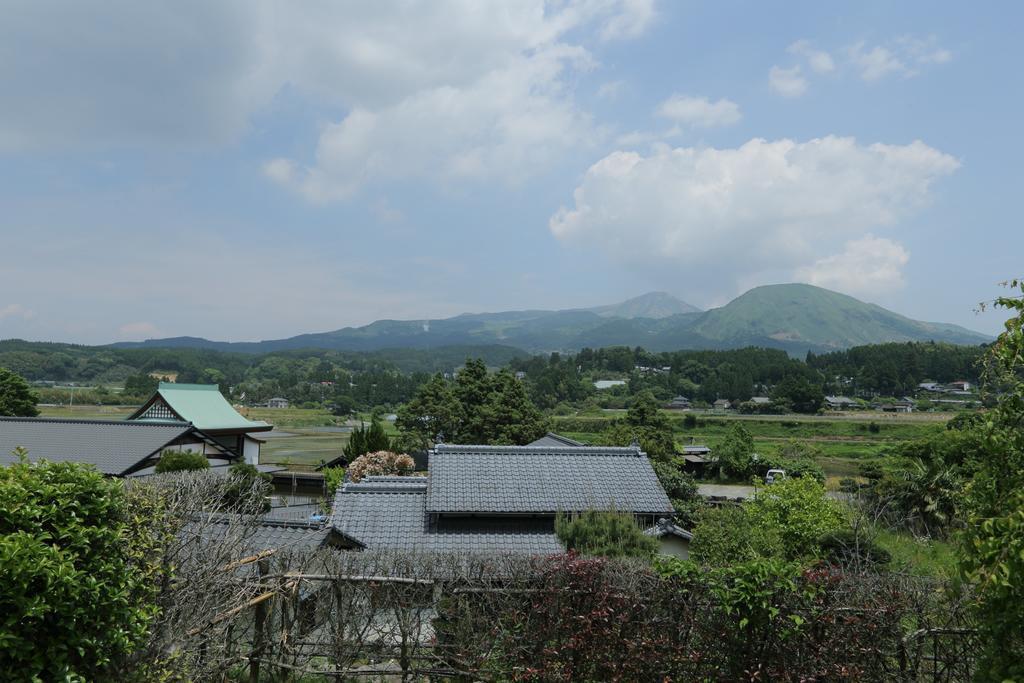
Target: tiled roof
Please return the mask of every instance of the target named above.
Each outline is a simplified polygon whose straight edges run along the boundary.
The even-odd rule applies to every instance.
[[[225,514],[204,523],[194,522],[186,525],[185,534],[199,534],[208,541],[217,541],[226,537],[238,540],[245,552],[255,553],[270,550],[287,552],[294,551],[313,550],[328,546],[339,547],[359,548],[363,546],[331,526],[318,522],[274,519],[248,520],[235,524],[230,523],[238,520],[238,516]]]
[[[426,489],[423,484],[404,484],[396,482],[368,482],[347,485],[336,494],[331,520],[332,525],[345,535],[360,541],[370,550],[382,549],[444,553],[451,552],[484,554],[507,553],[543,555],[563,552],[563,548],[554,534],[552,520],[520,519],[445,519],[432,521],[425,511]]]
[[[570,512],[596,508],[610,508],[637,513],[655,514],[672,512],[672,506],[658,480],[646,455],[636,447],[537,447],[454,445],[438,444],[430,457],[426,510],[431,513],[470,513],[515,514]]]
[[[586,444],[549,431],[546,435],[526,445],[533,447],[560,447],[564,446],[571,447],[581,447],[586,445]]]
[[[28,449],[31,461],[43,459],[94,465],[99,472],[109,475],[123,475],[135,469],[137,465],[169,444],[193,431],[193,425],[180,422],[151,423],[119,421],[0,417],[0,466],[17,461],[12,452],[18,445]]]
[[[692,533],[676,525],[669,519],[661,518],[656,525],[644,530],[644,535],[660,538],[669,535],[676,536],[690,542],[694,538]]]

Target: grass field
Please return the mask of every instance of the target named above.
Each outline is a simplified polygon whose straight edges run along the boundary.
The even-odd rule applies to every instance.
[[[813,444],[823,452],[819,461],[831,481],[856,475],[859,462],[883,456],[887,450],[904,441],[921,438],[941,430],[952,414],[942,413],[901,414],[864,412],[818,416],[748,416],[721,414],[697,414],[698,421],[695,427],[686,429],[680,412],[665,411],[672,424],[676,441],[680,446],[692,442],[716,447],[739,421],[754,438],[755,448],[764,453],[773,453],[791,441]],[[339,455],[350,437],[347,432],[323,431],[319,428],[357,425],[355,421],[346,421],[322,409],[290,408],[286,409],[242,408],[241,412],[250,419],[267,421],[276,427],[261,450],[261,458],[268,463],[316,464]],[[135,407],[82,405],[78,406],[39,406],[42,416],[87,419],[125,419]],[[571,426],[575,417],[553,417],[553,429],[570,437],[591,442],[598,440],[600,431],[577,432],[559,426]],[[599,429],[602,424],[624,416],[625,411],[603,411],[584,417]],[[391,434],[395,433],[394,424],[385,422],[385,428]],[[877,431],[871,431],[871,423],[877,424]],[[368,420],[370,415],[360,415],[361,419]]]
[[[944,430],[944,423],[953,415],[948,413],[903,414],[864,412],[830,414],[821,416],[786,415],[776,416],[759,416],[695,413],[698,425],[687,429],[679,412],[665,411],[671,422],[677,444],[703,444],[715,449],[738,422],[753,436],[755,448],[762,453],[775,453],[789,442],[808,443],[819,449],[822,454],[818,461],[832,484],[837,485],[839,478],[856,476],[859,462],[884,456],[887,450],[905,441],[918,439]],[[625,411],[603,411],[584,417],[592,425],[611,421],[625,416]],[[565,431],[566,435],[576,439],[593,442],[600,436],[598,431],[579,432]],[[561,433],[559,423],[571,426],[576,417],[553,417],[553,429]],[[872,431],[872,422],[878,431]]]

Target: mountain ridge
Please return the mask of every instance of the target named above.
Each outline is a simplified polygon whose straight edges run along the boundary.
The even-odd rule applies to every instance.
[[[653,351],[692,348],[734,348],[753,345],[780,348],[794,354],[835,350],[865,344],[895,341],[931,341],[970,344],[989,342],[991,337],[951,324],[918,321],[849,296],[807,284],[793,283],[755,287],[722,306],[704,311],[663,292],[653,292],[616,304],[579,309],[510,311],[489,313],[466,313],[446,319],[379,320],[363,326],[257,342],[219,342],[196,337],[180,337],[113,344],[121,348],[154,347],[180,348],[185,347],[259,353],[306,348],[319,348],[352,351],[372,351],[387,348],[426,348],[470,344],[504,344],[533,352],[570,351],[616,345],[641,346]]]

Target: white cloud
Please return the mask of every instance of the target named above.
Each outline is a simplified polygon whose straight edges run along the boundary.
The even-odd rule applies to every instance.
[[[796,272],[797,279],[812,284],[841,291],[853,295],[877,296],[904,286],[903,269],[909,260],[909,253],[902,245],[889,239],[876,237],[870,233],[862,237],[846,242],[843,252],[819,259],[811,265],[798,268]]]
[[[832,57],[828,52],[813,48],[809,40],[799,40],[790,45],[787,49],[789,53],[804,57],[812,70],[817,73],[827,73],[835,70],[835,63]]]
[[[32,319],[35,315],[33,311],[24,307],[23,305],[15,303],[0,307],[0,322],[6,318],[20,318],[26,320]]]
[[[646,29],[655,16],[651,0],[530,0],[500,4],[455,0],[304,3],[300,6],[281,0],[228,0],[218,3],[187,1],[165,6],[119,0],[98,4],[67,2],[30,3],[4,15],[0,31],[0,151],[44,148],[221,145],[244,136],[253,115],[267,109],[278,95],[301,96],[322,107],[377,113],[429,92],[481,92],[480,82],[535,58],[546,61],[570,30],[577,41],[631,38]],[[559,76],[533,71],[538,89],[550,91]],[[518,113],[530,112],[535,102],[526,102]]]
[[[740,111],[737,104],[727,99],[722,99],[712,102],[706,97],[697,97],[674,94],[658,106],[655,113],[661,117],[670,119],[680,124],[698,127],[710,127],[730,125],[739,121],[741,117]]]
[[[779,94],[788,97],[799,97],[807,90],[807,81],[802,75],[801,66],[797,65],[790,68],[785,68],[777,66],[772,66],[769,72],[769,84],[771,88]]]
[[[924,38],[908,35],[900,37],[888,44],[869,47],[862,41],[847,47],[847,54],[851,64],[858,70],[861,78],[868,82],[875,82],[891,75],[909,78],[919,75],[922,68],[947,63],[953,59],[953,54],[950,50],[940,47],[935,36]]]
[[[420,85],[414,84],[391,101],[354,105],[342,120],[325,126],[321,134],[311,164],[276,158],[263,169],[270,178],[317,202],[348,199],[373,182],[414,177],[446,182],[496,178],[508,182],[519,182],[551,163],[569,150],[589,146],[602,137],[602,130],[575,103],[567,86],[567,74],[594,69],[594,60],[586,48],[563,41],[568,31],[595,24],[602,39],[627,38],[646,27],[653,15],[650,2],[585,0],[536,6],[527,13],[516,3],[517,29],[505,40],[486,40],[486,34],[496,29],[474,25],[471,38],[482,54],[465,58],[484,67],[458,78],[431,80]],[[440,72],[452,58],[446,51],[426,58],[439,62]],[[498,24],[506,20],[503,13],[491,18]]]
[[[875,46],[868,49],[862,41],[848,48],[848,54],[851,61],[860,71],[860,77],[867,82],[873,82],[881,79],[891,74],[910,75],[911,71],[903,61],[890,50],[881,46]]]
[[[679,279],[711,289],[734,284],[757,273],[775,272],[791,276],[797,268],[812,265],[842,242],[854,239],[873,227],[892,226],[927,203],[933,181],[958,169],[959,161],[919,141],[907,145],[859,144],[854,139],[830,136],[805,142],[752,140],[735,149],[655,147],[648,156],[618,150],[592,165],[574,193],[574,206],[561,208],[549,221],[553,234],[566,244],[590,246],[604,251],[612,258],[646,271],[652,268],[670,269]]]
[[[601,30],[601,39],[606,40],[619,40],[636,38],[646,30],[655,18],[654,0],[623,0],[620,5],[605,22]],[[604,4],[613,6],[620,3],[606,2]]]

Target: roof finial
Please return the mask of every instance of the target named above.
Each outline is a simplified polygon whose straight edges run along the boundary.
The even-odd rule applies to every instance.
[[[637,450],[641,449],[640,448],[640,443],[638,438],[636,434],[634,432],[633,437],[630,446],[631,447]]]
[[[443,444],[444,442],[444,433],[439,431],[436,435],[435,438],[435,444]]]

